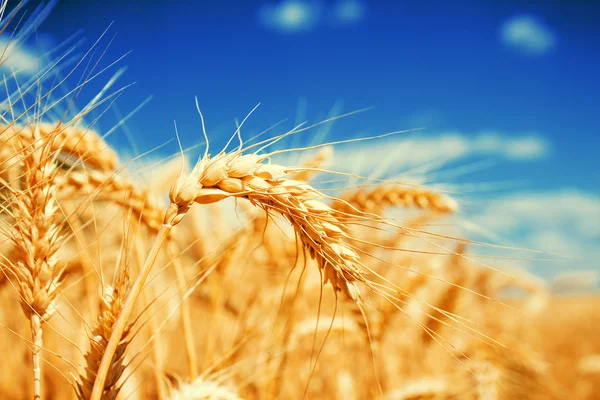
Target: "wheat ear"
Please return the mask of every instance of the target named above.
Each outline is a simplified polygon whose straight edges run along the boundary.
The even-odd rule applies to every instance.
[[[91,198],[97,201],[108,201],[122,206],[132,212],[132,217],[139,220],[153,232],[160,230],[164,210],[152,202],[149,192],[145,190],[141,190],[134,184],[128,180],[111,172],[95,170],[72,170],[58,177],[58,186],[62,198],[72,198],[76,197]]]
[[[333,208],[348,213],[356,213],[356,211],[380,214],[385,207],[392,206],[415,207],[443,214],[452,213],[456,212],[458,208],[457,202],[449,196],[422,187],[402,185],[397,185],[381,184],[369,190],[360,189],[342,195],[341,200],[334,203]]]
[[[98,133],[88,128],[57,123],[40,122],[33,125],[19,126],[0,127],[0,131],[4,134],[8,133],[10,138],[18,138],[24,146],[31,146],[33,142],[40,139],[46,141],[51,137],[56,139],[51,141],[51,150],[82,161],[87,165],[105,171],[114,171],[117,164],[117,158],[116,154],[104,141]]]
[[[302,167],[303,169],[298,172],[294,173],[291,177],[293,179],[303,181],[307,181],[314,177],[318,171],[315,170],[321,168],[329,161],[333,158],[333,149],[331,146],[327,146],[320,149],[315,153],[313,157],[308,159],[303,162]]]
[[[96,378],[99,362],[105,352],[107,342],[112,332],[114,324],[121,311],[127,290],[128,275],[126,271],[118,271],[118,277],[114,287],[105,286],[99,313],[90,341],[90,349],[86,355],[86,368],[85,375],[81,375],[77,384],[77,395],[80,400],[89,400],[93,385]],[[122,338],[112,359],[110,371],[102,389],[102,399],[111,400],[116,399],[120,389],[118,382],[126,367],[124,362],[125,352],[131,339],[131,324],[127,325]]]
[[[365,278],[361,269],[358,255],[344,242],[346,228],[337,217],[337,212],[317,199],[325,198],[323,194],[304,182],[284,178],[288,171],[287,167],[261,163],[270,155],[244,154],[238,151],[229,154],[221,153],[213,158],[206,156],[198,162],[188,178],[188,186],[197,188],[194,198],[195,203],[204,204],[216,202],[229,197],[247,198],[252,204],[269,212],[279,213],[291,223],[304,248],[324,272],[324,283],[330,282],[336,291],[341,291],[352,299],[357,299],[357,292],[353,282],[364,282]]]
[[[62,272],[57,266],[58,259],[57,253],[64,240],[60,233],[60,226],[57,219],[59,212],[55,197],[56,191],[55,179],[56,169],[54,154],[52,148],[60,145],[52,144],[55,138],[42,136],[39,130],[34,129],[32,133],[34,139],[30,145],[23,147],[20,153],[22,168],[24,172],[22,183],[22,191],[14,191],[10,211],[14,220],[10,239],[15,246],[14,261],[9,264],[9,273],[15,278],[21,301],[22,310],[30,321],[33,343],[34,399],[40,399],[42,395],[41,381],[42,377],[40,353],[43,345],[42,325],[54,314],[57,290],[61,280]]]

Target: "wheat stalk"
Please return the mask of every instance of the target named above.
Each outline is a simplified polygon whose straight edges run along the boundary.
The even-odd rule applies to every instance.
[[[157,232],[160,228],[161,220],[164,210],[151,201],[151,193],[146,190],[141,190],[133,183],[112,173],[101,171],[75,170],[61,177],[60,186],[65,197],[72,197],[76,195],[86,195],[91,196],[98,201],[110,201],[122,206],[131,212],[131,219],[136,218],[151,231]],[[180,297],[182,326],[185,342],[191,380],[198,375],[194,343],[189,314],[189,301],[183,297],[185,292],[185,276],[183,272],[183,266],[178,256],[175,242],[170,239],[168,249],[173,262],[173,267],[177,275],[177,281]]]
[[[190,379],[195,379],[198,375],[198,364],[196,354],[196,350],[192,328],[189,305],[189,301],[186,296],[187,288],[187,284],[183,265],[181,261],[177,247],[173,241],[169,240],[167,244],[167,250],[172,262],[176,276],[180,305],[181,328],[183,334],[187,358]]]

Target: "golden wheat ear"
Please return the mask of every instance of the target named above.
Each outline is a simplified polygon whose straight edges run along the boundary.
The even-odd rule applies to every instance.
[[[291,179],[302,181],[308,181],[312,179],[319,171],[322,168],[329,162],[332,160],[334,152],[332,147],[328,146],[329,147],[324,147],[315,152],[313,156],[303,161],[302,166],[300,171],[295,173],[291,175]]]
[[[9,200],[8,209],[13,220],[9,239],[14,247],[12,262],[8,264],[8,272],[19,295],[23,312],[30,322],[33,344],[34,397],[38,398],[42,396],[42,370],[40,354],[43,343],[43,324],[51,318],[56,309],[56,299],[62,278],[62,270],[58,265],[58,251],[65,241],[59,220],[61,216],[56,200],[56,181],[57,167],[55,161],[56,154],[53,150],[56,146],[56,135],[43,136],[38,128],[32,131],[34,141],[27,146],[23,145],[18,155],[23,173],[20,191],[11,190],[12,194]]]
[[[458,209],[458,202],[449,196],[424,187],[411,185],[389,184],[382,184],[369,189],[362,188],[344,193],[340,198],[341,201],[336,201],[332,207],[338,210],[347,213],[355,213],[360,212],[380,215],[385,208],[392,206],[413,207],[442,214],[455,213]]]
[[[90,337],[90,349],[85,356],[86,364],[85,372],[79,378],[76,389],[77,397],[81,400],[89,400],[93,385],[96,378],[99,363],[105,352],[106,345],[112,332],[113,326],[120,312],[127,293],[127,275],[120,275],[120,279],[116,282],[115,287],[105,286],[100,307],[100,312]],[[121,387],[119,382],[126,367],[124,360],[126,350],[132,339],[132,323],[126,327],[121,341],[111,361],[110,371],[104,384],[102,392],[102,399],[112,400],[117,398]]]
[[[50,123],[45,122],[37,124],[33,127],[29,125],[23,127],[11,126],[6,133],[10,134],[13,130],[20,140],[26,146],[32,143],[34,139],[33,128],[38,129],[42,138],[49,136],[55,136],[53,151],[60,153],[65,160],[71,159],[77,162],[82,162],[90,167],[104,171],[114,171],[118,162],[115,151],[108,146],[98,133],[91,129],[79,126],[73,126],[61,123]]]
[[[164,210],[156,204],[155,199],[149,191],[140,189],[135,183],[111,171],[89,170],[72,170],[59,176],[57,182],[59,186],[61,198],[87,200],[97,202],[110,202],[121,206],[125,209],[130,210],[134,219],[138,219],[151,231],[156,232],[160,229]]]
[[[119,314],[120,314],[130,286],[129,281],[129,266],[131,249],[127,248],[130,242],[134,247],[137,243],[131,240],[130,235],[136,235],[138,231],[132,231],[128,218],[125,223],[125,234],[121,242],[115,269],[114,269],[112,286],[105,282],[105,278],[101,274],[100,291],[100,301],[98,314],[94,325],[88,335],[89,349],[85,355],[85,368],[76,379],[75,392],[79,400],[89,400],[97,372],[99,363],[104,354],[107,343]],[[102,391],[102,399],[116,399],[124,383],[123,375],[127,367],[125,360],[125,353],[136,332],[133,329],[134,323],[130,323],[125,328],[123,336],[111,361],[111,367]]]

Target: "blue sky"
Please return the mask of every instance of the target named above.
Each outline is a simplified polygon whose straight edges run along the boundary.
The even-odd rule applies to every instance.
[[[487,211],[521,198],[520,208],[530,200],[532,209],[525,207],[523,219],[542,206],[546,213],[537,222],[545,231],[531,233],[520,223],[493,227],[519,243],[551,251],[565,244],[569,236],[578,235],[577,243],[560,250],[586,258],[585,268],[598,268],[596,256],[600,257],[600,167],[597,156],[600,145],[600,73],[600,3],[585,1],[546,1],[526,2],[496,1],[308,1],[93,1],[73,0],[60,2],[38,31],[38,40],[59,43],[81,28],[88,39],[81,49],[87,48],[113,20],[108,36],[117,35],[105,56],[105,63],[132,51],[119,65],[129,67],[119,83],[137,82],[118,101],[118,111],[125,115],[151,94],[153,99],[126,124],[142,151],[174,137],[173,118],[177,123],[185,145],[194,145],[202,139],[193,97],[197,94],[212,140],[220,144],[235,130],[234,119],[242,119],[259,101],[261,105],[246,124],[245,135],[256,133],[287,117],[287,129],[303,118],[316,123],[334,108],[340,113],[371,106],[375,108],[335,123],[328,137],[335,140],[421,127],[426,130],[402,136],[372,150],[382,157],[394,153],[399,161],[412,157],[415,164],[443,158],[460,165],[487,158],[495,162],[492,167],[449,180],[453,183],[520,181],[507,188],[469,195],[474,221]],[[354,146],[346,150],[359,159],[367,149]],[[127,135],[116,133],[111,140],[124,147]],[[396,145],[403,139],[416,143],[415,151]],[[580,220],[587,224],[583,232],[567,232]],[[114,121],[109,114],[99,124],[106,130]],[[517,210],[503,210],[514,217]],[[575,217],[577,207],[586,207]],[[164,151],[175,151],[174,143]],[[493,198],[499,205],[483,200]]]
[[[198,132],[193,96],[197,95],[210,126],[219,127],[245,115],[258,101],[263,104],[252,120],[252,127],[262,128],[283,118],[294,117],[301,97],[307,99],[307,118],[313,119],[342,99],[344,112],[375,105],[374,109],[353,119],[352,124],[373,133],[425,126],[427,131],[456,130],[470,134],[491,129],[508,135],[540,134],[560,150],[554,169],[565,181],[593,190],[600,182],[595,154],[600,144],[600,120],[594,117],[599,103],[600,73],[600,28],[593,22],[600,17],[600,6],[585,2],[533,2],[526,6],[508,2],[358,2],[362,11],[356,20],[344,22],[334,21],[336,2],[285,1],[281,2],[244,1],[116,2],[62,1],[40,29],[61,41],[82,27],[90,43],[114,20],[109,34],[117,34],[108,54],[114,57],[132,51],[123,63],[129,68],[123,82],[138,82],[125,96],[128,103],[140,102],[151,93],[155,98],[139,113],[133,125],[148,133],[154,144],[173,134],[172,119],[177,119],[184,135],[193,139]],[[529,15],[531,31],[509,41],[502,39],[502,24]],[[316,13],[300,17],[297,30],[285,22],[286,8],[316,9]],[[532,177],[551,187],[556,177],[547,180],[547,165],[540,169],[533,166]],[[544,35],[550,35],[549,44],[532,51]],[[582,165],[587,165],[588,174],[582,174]],[[356,133],[338,132],[345,137]]]

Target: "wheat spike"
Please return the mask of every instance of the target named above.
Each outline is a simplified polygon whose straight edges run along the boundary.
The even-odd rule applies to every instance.
[[[333,158],[333,148],[329,145],[318,150],[313,156],[313,157],[306,160],[301,164],[303,169],[298,172],[294,173],[291,177],[291,179],[302,181],[307,181],[313,178],[318,171],[315,171],[315,169],[321,168],[329,161]]]
[[[51,152],[58,152],[65,156],[72,157],[83,162],[88,166],[104,171],[114,171],[117,164],[117,158],[116,154],[104,141],[97,132],[85,127],[67,125],[62,123],[58,123],[39,122],[39,123],[22,126],[14,126],[4,127],[0,126],[0,132],[12,138],[17,139],[22,143],[24,147],[31,146],[36,140],[49,141],[48,138],[57,138],[51,141]]]
[[[111,334],[116,320],[121,311],[127,290],[128,280],[126,272],[121,272],[114,287],[105,286],[100,307],[100,312],[90,338],[90,348],[85,357],[87,366],[84,374],[80,375],[76,390],[78,398],[82,400],[89,400],[97,372],[99,363],[105,351],[106,345]],[[120,389],[119,380],[124,371],[126,366],[124,362],[125,352],[131,339],[131,325],[128,325],[113,357],[110,370],[103,387],[102,399],[112,400],[116,398]]]
[[[123,206],[126,210],[131,210],[133,219],[138,219],[153,232],[160,230],[164,210],[154,202],[148,190],[142,190],[125,178],[110,172],[91,170],[73,170],[61,175],[57,179],[60,197],[64,199],[84,198],[96,201],[108,201]]]
[[[14,221],[12,225],[10,239],[14,246],[13,258],[8,267],[8,272],[16,281],[15,285],[20,294],[22,310],[30,321],[33,343],[34,398],[38,398],[42,396],[40,353],[43,343],[42,326],[55,312],[55,300],[63,272],[57,266],[57,252],[64,241],[58,222],[59,211],[56,201],[56,192],[55,177],[57,171],[52,148],[60,148],[60,144],[55,143],[56,138],[50,135],[42,136],[38,129],[34,129],[32,134],[35,140],[28,146],[24,146],[19,155],[23,172],[22,191],[11,190],[13,194],[9,209]]]
[[[252,204],[268,211],[281,214],[291,223],[304,248],[324,272],[324,283],[330,282],[335,290],[341,291],[352,299],[357,299],[357,291],[353,283],[365,281],[358,256],[344,241],[346,227],[338,219],[334,210],[319,200],[325,196],[305,182],[282,178],[287,174],[287,167],[260,163],[269,156],[253,154],[244,155],[239,151],[228,153],[221,153],[213,158],[206,156],[199,161],[189,175],[175,184],[170,194],[171,204],[167,213],[174,216],[183,209],[175,204],[185,204],[184,209],[191,207],[193,202],[201,204],[215,203],[228,197],[238,197],[248,199]]]
[[[457,202],[449,196],[421,187],[396,184],[392,185],[388,184],[382,184],[368,190],[366,189],[360,189],[346,193],[341,198],[342,201],[335,202],[333,206],[334,209],[348,213],[364,212],[380,214],[383,209],[390,206],[414,207],[439,213],[445,214],[457,212],[458,207]]]

